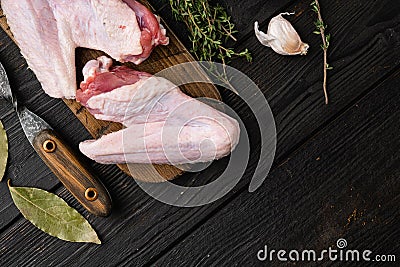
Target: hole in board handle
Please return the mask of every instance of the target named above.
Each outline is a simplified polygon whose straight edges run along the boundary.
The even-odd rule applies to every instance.
[[[56,143],[54,143],[56,142],[50,139],[47,139],[49,140],[44,141],[43,146],[44,151],[47,153],[51,153],[55,151],[57,147]]]
[[[97,190],[94,188],[87,188],[85,192],[85,198],[89,201],[93,201],[97,199],[98,195]]]

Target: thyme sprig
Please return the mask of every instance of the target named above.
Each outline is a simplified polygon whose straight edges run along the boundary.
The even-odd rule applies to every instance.
[[[233,49],[223,45],[230,39],[237,41],[233,34],[237,32],[235,29],[230,17],[222,6],[218,5],[210,5],[208,0],[168,0],[176,19],[185,23],[188,29],[190,34],[189,38],[192,44],[191,53],[192,51],[198,60],[211,62],[214,60],[218,59],[224,64],[228,63],[229,59],[234,56],[245,57],[248,61],[252,60],[251,55],[247,49],[237,52]]]
[[[327,84],[327,70],[329,70],[333,68],[328,64],[327,59],[327,51],[330,44],[331,35],[326,33],[327,26],[324,22],[322,18],[320,5],[318,1],[319,0],[316,0],[311,3],[312,10],[317,14],[317,21],[315,22],[316,30],[313,32],[316,34],[321,35],[322,41],[321,47],[323,51],[324,57],[324,70],[323,87],[325,98],[325,103],[328,104],[329,100],[328,101]]]
[[[236,32],[235,27],[225,9],[219,5],[211,5],[208,0],[169,0],[172,12],[177,20],[185,23],[190,34],[189,38],[192,44],[191,52],[194,54],[197,60],[209,62],[209,67],[202,66],[207,70],[207,72],[223,83],[233,91],[238,93],[231,83],[226,71],[226,64],[228,64],[231,58],[235,56],[244,58],[251,63],[252,59],[251,53],[246,49],[237,53],[233,48],[226,47],[225,43],[229,40],[238,41],[234,36]],[[222,69],[215,66],[214,61],[220,61],[223,67]]]

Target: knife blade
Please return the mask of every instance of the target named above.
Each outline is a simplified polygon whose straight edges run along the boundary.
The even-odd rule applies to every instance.
[[[69,191],[82,205],[86,209],[94,215],[106,217],[111,213],[111,198],[107,190],[98,178],[94,176],[92,171],[91,171],[79,161],[79,157],[56,133],[48,123],[25,107],[23,106],[17,106],[17,101],[11,90],[7,75],[1,63],[0,64],[0,96],[12,103],[17,113],[24,132],[27,138],[35,150],[45,163],[52,171]]]

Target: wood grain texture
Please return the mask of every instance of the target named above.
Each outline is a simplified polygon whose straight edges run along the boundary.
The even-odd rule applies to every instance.
[[[99,247],[66,243],[47,236],[13,213],[6,189],[0,186],[10,211],[1,214],[0,218],[11,223],[0,234],[0,262],[6,265],[66,265],[129,266],[150,263],[200,265],[231,265],[230,256],[238,263],[240,256],[254,264],[253,252],[266,244],[278,247],[292,243],[291,249],[320,248],[328,244],[334,246],[338,236],[347,238],[350,245],[360,244],[363,249],[382,247],[377,253],[399,252],[398,246],[391,244],[398,234],[398,230],[392,218],[398,218],[398,164],[395,157],[398,146],[395,127],[398,127],[398,118],[391,116],[397,106],[390,106],[397,96],[380,87],[372,92],[377,86],[399,67],[399,19],[396,5],[389,1],[362,1],[352,0],[345,3],[321,1],[332,36],[331,56],[334,68],[329,79],[333,101],[330,105],[324,106],[321,86],[322,70],[318,65],[322,62],[318,36],[312,34],[314,15],[309,9],[309,1],[294,1],[292,6],[268,9],[269,1],[258,8],[269,14],[285,9],[297,11],[297,17],[288,17],[304,39],[312,45],[308,57],[281,57],[259,44],[251,32],[242,33],[246,37],[238,47],[250,47],[255,59],[252,64],[233,59],[232,65],[243,71],[255,81],[269,101],[277,122],[278,134],[277,163],[262,188],[252,194],[246,192],[249,180],[257,162],[257,149],[259,142],[257,124],[246,105],[229,93],[223,93],[224,101],[234,108],[245,122],[251,135],[252,153],[248,168],[242,181],[228,196],[206,207],[187,209],[172,207],[155,201],[141,191],[130,178],[120,174],[115,167],[93,164],[112,194],[114,205],[113,214],[105,220],[91,216],[80,209],[94,226],[105,243]],[[35,93],[20,95],[41,114],[53,122],[75,145],[88,136],[63,108],[58,102]],[[226,162],[218,161],[205,171],[198,173],[186,173],[174,181],[186,185],[199,185],[219,176]],[[14,151],[24,151],[26,147],[17,145],[19,131],[13,117],[5,111],[4,118],[14,134]],[[34,177],[41,176],[34,171],[43,171],[43,166],[32,168],[37,163],[32,154],[30,160],[20,171]],[[23,75],[26,71],[16,70],[15,64],[24,60],[7,56],[1,49],[1,58],[13,58],[5,69]],[[243,20],[253,21],[250,9],[236,10]],[[56,191],[74,207],[80,207],[65,190]],[[14,77],[12,82],[24,92],[28,78],[20,81]],[[50,174],[32,183],[42,185],[47,178],[54,178]],[[49,108],[61,113],[59,117],[50,115]],[[7,48],[13,50],[4,36],[0,36]],[[372,102],[366,101],[364,96],[373,94]],[[268,20],[263,20],[260,27],[266,27]],[[379,127],[379,117],[386,123]],[[19,184],[27,184],[26,176]],[[382,137],[382,141],[376,141],[373,137]],[[364,97],[361,110],[359,99]],[[63,119],[74,125],[76,129],[66,123]],[[349,226],[344,230],[349,218]]]
[[[328,57],[333,70],[329,71],[328,90],[330,95],[331,105],[324,105],[322,86],[323,69],[322,71],[323,57],[320,45],[320,37],[312,33],[315,15],[310,9],[308,1],[300,1],[290,6],[288,10],[294,11],[295,15],[286,17],[294,26],[304,41],[310,44],[308,56],[284,57],[275,53],[269,48],[262,46],[253,34],[246,42],[239,45],[239,49],[243,47],[249,48],[254,55],[253,63],[247,64],[242,60],[233,61],[231,65],[241,70],[257,84],[267,98],[275,117],[278,135],[278,141],[276,157],[278,162],[282,162],[297,146],[311,137],[334,118],[355,99],[360,97],[373,86],[375,82],[385,77],[400,65],[400,34],[400,7],[396,4],[390,9],[386,8],[392,1],[353,1],[349,4],[322,2],[325,20],[329,25],[329,31],[332,36],[330,51]],[[266,29],[268,21],[260,23],[260,29]],[[231,99],[223,99],[229,103]],[[392,8],[398,11],[393,13]]]
[[[400,70],[352,106],[343,114],[306,144],[286,162],[274,170],[260,189],[254,193],[244,192],[186,238],[154,264],[154,266],[185,266],[189,265],[216,266],[225,265],[228,261],[231,265],[264,266],[268,264],[291,267],[295,262],[279,262],[274,253],[274,260],[262,262],[257,259],[257,252],[267,245],[269,251],[283,249],[287,251],[309,249],[319,252],[330,247],[336,250],[336,241],[340,238],[345,238],[348,244],[347,249],[369,250],[373,251],[371,259],[377,254],[396,255],[400,251],[399,236],[400,211],[398,202],[400,197],[400,186],[398,179],[400,172],[400,158],[396,156],[400,148],[398,133],[400,117],[400,93],[398,89]],[[307,266],[319,266],[332,263],[326,258],[320,262],[307,262]],[[376,266],[376,262],[364,262],[361,266]],[[132,258],[127,258],[122,265],[127,265]]]
[[[166,46],[160,46],[156,47],[149,58],[142,64],[138,66],[131,64],[125,64],[137,70],[155,74],[166,68],[177,64],[194,61],[194,59],[163,20],[160,20],[167,30],[170,43]],[[119,168],[136,179],[148,182],[161,182],[173,179],[182,174],[182,170],[170,165],[159,165],[153,164],[154,168],[147,164],[131,164],[130,169],[124,164],[118,164]],[[106,134],[117,131],[122,129],[122,124],[97,120],[86,108],[80,105],[77,101],[68,99],[63,99],[66,104],[70,108],[91,134],[94,138],[98,138]],[[220,100],[221,98],[219,93],[215,86],[211,84],[199,84],[194,83],[181,86],[181,90],[193,97],[207,97]],[[76,68],[78,84],[82,81],[82,69],[86,62],[105,54],[100,51],[85,49],[81,49],[76,56]],[[0,25],[7,34],[17,43],[12,34],[6,18],[0,8]],[[154,169],[158,172],[153,174]],[[152,9],[148,3],[145,4]],[[204,72],[202,75],[206,75]]]
[[[33,146],[38,154],[46,164],[63,184],[70,193],[78,200],[81,205],[94,215],[105,217],[110,215],[112,205],[110,196],[107,190],[101,182],[95,175],[93,171],[89,169],[80,162],[77,155],[64,141],[60,139],[54,131],[50,130],[43,130],[33,139]]]

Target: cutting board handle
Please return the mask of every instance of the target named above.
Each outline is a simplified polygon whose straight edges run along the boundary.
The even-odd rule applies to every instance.
[[[52,130],[43,130],[37,135],[33,141],[33,146],[42,159],[64,185],[81,204],[90,212],[95,215],[104,217],[109,215],[111,211],[111,199],[109,193],[99,179],[94,176],[92,172],[82,165],[77,156]]]

